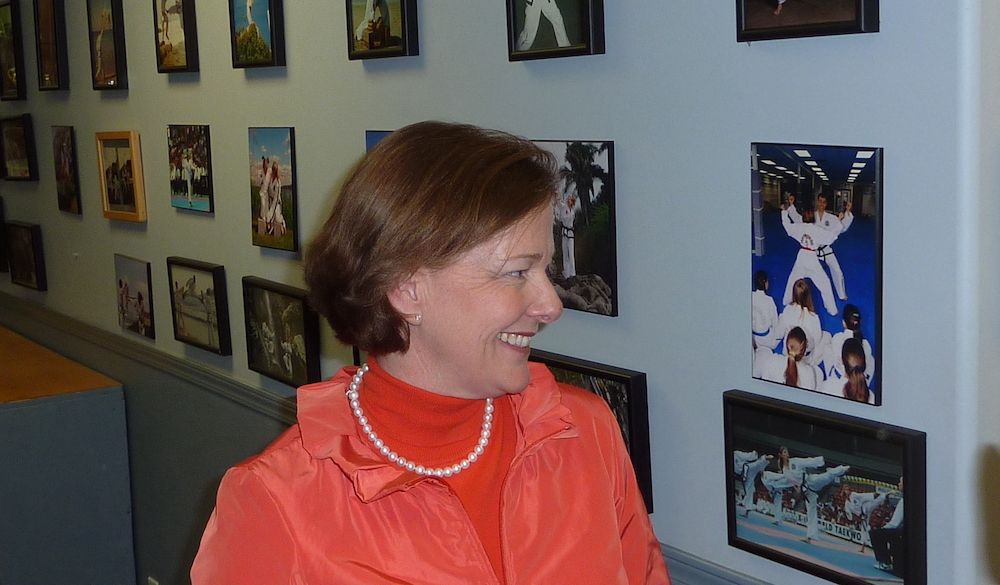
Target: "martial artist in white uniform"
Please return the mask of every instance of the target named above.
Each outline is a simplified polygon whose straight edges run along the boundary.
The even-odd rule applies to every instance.
[[[825,462],[822,456],[801,458],[788,458],[788,465],[779,472],[764,471],[762,475],[762,482],[770,491],[773,501],[773,524],[779,524],[783,515],[783,507],[782,503],[784,490],[790,488],[800,488],[804,479],[804,475],[808,470],[817,469],[824,466]]]
[[[775,353],[769,350],[755,352],[752,377],[782,384],[786,384],[785,375],[789,357],[785,355]],[[807,363],[805,358],[795,362],[798,375],[798,383],[796,387],[815,391],[823,379],[819,368]]]
[[[575,260],[575,219],[580,210],[576,196],[565,192],[571,188],[567,182],[563,196],[558,198],[556,207],[555,220],[559,222],[561,229],[561,243],[563,266],[563,277],[567,279],[577,275]]]
[[[383,24],[386,28],[391,31],[390,20],[390,15],[387,2],[386,0],[367,0],[364,19],[357,27],[355,33],[356,40],[361,41],[366,30],[368,29],[369,23],[375,21],[375,10],[379,9]]]
[[[826,212],[827,204],[827,195],[819,194],[816,199],[816,208],[814,220],[815,224],[838,236],[848,230],[853,223],[852,204],[848,199],[843,218]],[[838,260],[831,246],[821,246],[817,251],[817,256],[820,261],[826,263],[830,270],[830,277],[839,299],[847,300],[845,281],[843,273]],[[795,222],[801,222],[801,218],[794,206],[789,205],[789,216]]]
[[[862,532],[860,553],[864,551],[866,545],[870,546],[870,538],[869,534],[871,513],[886,500],[887,493],[878,494],[875,492],[853,492],[849,496],[844,505],[844,510],[849,516],[859,518]]]
[[[800,248],[788,278],[782,302],[787,305],[791,302],[792,290],[795,281],[802,278],[809,278],[819,290],[827,312],[831,315],[837,315],[839,311],[837,307],[829,277],[822,267],[816,253],[821,246],[829,246],[840,236],[813,223],[793,222],[788,209],[784,209],[781,213],[782,224],[787,234],[799,243]]]
[[[778,315],[776,305],[772,297],[767,294],[768,284],[767,273],[759,270],[755,277],[755,289],[752,294],[752,327],[754,346],[757,350],[773,350],[781,339],[782,335],[778,330]]]
[[[544,15],[550,22],[553,28],[558,47],[567,47],[571,44],[566,31],[564,22],[559,8],[555,0],[526,0],[525,13],[525,24],[517,40],[516,51],[523,51],[532,48],[540,21],[540,16]]]
[[[738,451],[734,451],[734,470],[739,476],[743,483],[744,489],[744,495],[741,501],[736,504],[744,509],[743,515],[747,516],[753,507],[754,503],[755,484],[757,476],[767,467],[769,460],[774,458],[770,455],[763,455],[758,457],[756,451],[746,452]]]
[[[807,510],[807,531],[805,541],[808,542],[819,537],[818,506],[819,494],[826,487],[845,474],[851,468],[846,465],[841,465],[817,474],[806,474],[803,484]]]
[[[822,330],[822,325],[817,314],[796,304],[789,304],[782,312],[778,320],[778,331],[783,339],[793,327],[800,327],[806,333],[807,346],[804,361],[810,365],[818,365],[824,356],[819,348],[829,344],[831,338],[829,333]],[[783,353],[787,355],[787,342],[783,347]],[[818,380],[823,381],[822,374]]]

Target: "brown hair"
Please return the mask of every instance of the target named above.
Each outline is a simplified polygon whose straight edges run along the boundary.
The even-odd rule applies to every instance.
[[[811,289],[807,280],[803,278],[799,278],[793,285],[792,292],[792,302],[802,308],[807,309],[811,312],[815,312],[811,294]]]
[[[557,163],[552,155],[531,142],[509,134],[468,125],[431,121],[414,124],[393,132],[368,152],[350,172],[328,219],[305,252],[305,279],[310,291],[310,304],[327,319],[339,340],[376,355],[404,351],[410,346],[408,325],[388,301],[387,294],[398,283],[421,268],[440,269],[552,201],[555,192]]]
[[[843,389],[844,398],[861,402],[868,402],[869,396],[869,391],[865,375],[866,359],[862,342],[854,338],[847,338],[842,347],[842,359],[847,379]]]
[[[798,374],[797,362],[801,361],[806,354],[808,347],[806,335],[803,329],[796,326],[790,330],[785,339],[785,346],[787,354],[787,362],[785,374],[785,384],[792,386],[798,386],[799,379]],[[790,341],[794,341],[798,342],[798,348],[794,350],[790,347]]]

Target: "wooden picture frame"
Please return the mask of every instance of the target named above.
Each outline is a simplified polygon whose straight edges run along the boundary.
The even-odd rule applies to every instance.
[[[285,39],[283,5],[283,0],[228,0],[230,13],[230,34],[233,68],[242,68],[285,66]]]
[[[728,534],[730,545],[842,585],[877,585],[888,582],[906,585],[927,585],[926,464],[926,436],[923,432],[734,390],[723,393]]]
[[[279,283],[252,276],[246,276],[242,279],[247,346],[248,367],[252,370],[293,387],[321,381],[320,356],[319,317],[309,306],[307,299],[307,291]]]
[[[172,256],[166,259],[171,298],[171,310],[175,340],[224,356],[232,355],[232,348],[227,290],[224,266],[186,258]]]
[[[882,229],[883,149],[876,147],[835,146],[780,143],[752,143],[750,197],[752,234],[751,267],[754,278],[750,302],[753,350],[752,377],[876,405],[882,404],[881,364],[882,342]],[[848,374],[859,366],[864,380]],[[789,368],[789,353],[796,367]]]
[[[51,126],[52,138],[53,158],[57,191],[57,200],[60,211],[75,214],[82,214],[82,209],[75,134],[74,126]]]
[[[249,182],[251,209],[251,237],[253,245],[293,252],[299,251],[297,189],[295,148],[295,129],[291,127],[250,127],[248,131],[249,169]]]
[[[155,324],[153,303],[151,265],[147,261],[116,253],[114,257],[116,279],[118,323],[121,328],[155,340]]]
[[[508,61],[517,61],[601,54],[605,53],[604,12],[603,0],[506,0],[508,44]]]
[[[69,73],[66,24],[65,19],[64,0],[34,0],[35,33],[38,79],[38,89],[42,91],[69,90]]]
[[[818,3],[799,0],[736,0],[737,42],[862,33],[879,32],[879,0],[826,0]]]
[[[560,167],[560,178],[554,213],[553,236],[555,241],[554,272],[550,270],[549,275],[565,308],[614,317],[618,315],[618,303],[614,143],[609,141],[549,140],[534,140],[535,144],[553,154]]]
[[[7,249],[12,283],[21,286],[39,291],[47,291],[47,279],[42,241],[41,225],[17,221],[7,221],[6,226]]]
[[[171,207],[209,213],[214,213],[214,197],[210,129],[209,125],[169,125],[167,129]]]
[[[0,28],[6,32],[0,38],[0,69],[3,73],[0,77],[0,100],[26,100],[26,74],[24,62],[23,41],[19,0],[0,0]]]
[[[0,158],[3,164],[0,170],[7,181],[37,181],[39,178],[35,140],[31,114],[21,114],[23,115],[0,118]]]
[[[417,0],[345,0],[347,21],[348,57],[352,60],[419,55],[417,19]]]
[[[581,387],[602,397],[607,401],[617,420],[635,472],[636,478],[648,512],[653,513],[652,480],[650,454],[646,374],[641,372],[544,351],[532,348],[529,360],[545,364],[559,382]]]
[[[87,0],[89,41],[91,57],[91,81],[94,90],[123,90],[128,88],[126,49],[123,19],[122,0]]]
[[[139,135],[137,131],[96,132],[97,154],[102,201],[103,214],[106,218],[136,222],[145,222],[147,217]]]
[[[195,0],[153,0],[153,13],[155,40],[157,55],[157,72],[162,73],[187,72],[198,72],[200,67],[198,45]]]

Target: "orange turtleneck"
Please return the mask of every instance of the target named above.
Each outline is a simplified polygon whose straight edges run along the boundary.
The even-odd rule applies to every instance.
[[[359,391],[359,400],[374,431],[398,454],[425,467],[442,467],[455,464],[467,457],[477,443],[482,429],[485,400],[472,400],[443,396],[420,389],[394,378],[382,369],[370,355],[369,370],[365,375]],[[482,456],[466,470],[449,478],[442,478],[456,494],[470,518],[497,575],[503,580],[500,532],[500,503],[502,484],[514,456],[517,435],[515,418],[508,395],[494,399],[494,418],[490,440]]]

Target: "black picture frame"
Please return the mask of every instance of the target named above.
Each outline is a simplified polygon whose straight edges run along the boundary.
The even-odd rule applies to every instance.
[[[168,125],[167,133],[171,207],[207,213],[214,213],[214,196],[210,130],[209,125]]]
[[[0,37],[0,71],[5,72],[0,78],[0,100],[9,101],[26,100],[26,74],[24,62],[23,40],[19,0],[0,0],[0,27],[7,33]]]
[[[926,433],[736,390],[723,392],[728,533],[729,545],[842,585],[873,585],[890,582],[906,585],[926,585]],[[858,545],[876,546],[864,553]]]
[[[128,86],[125,34],[123,20],[122,0],[87,0],[88,20],[88,35],[91,58],[91,81],[94,90],[126,90]]]
[[[74,126],[51,126],[53,154],[53,159],[57,191],[57,203],[60,211],[80,215],[82,211],[75,133]]]
[[[228,0],[230,15],[230,34],[233,68],[239,68],[285,66],[285,40],[283,0]],[[261,31],[261,27],[267,24],[267,30]]]
[[[558,354],[532,348],[529,359],[546,365],[558,381],[583,388],[604,398],[608,403],[617,420],[634,469],[639,488],[649,513],[653,513],[653,498],[649,435],[647,393],[647,379],[645,373]]]
[[[560,167],[553,228],[555,252],[548,274],[565,308],[614,317],[618,316],[618,300],[615,172],[614,141],[548,140],[533,140],[536,145],[552,153]]]
[[[801,0],[736,0],[737,42],[862,33],[879,32],[879,0],[826,0],[820,3],[808,3]]]
[[[419,55],[419,49],[416,0],[345,0],[347,24],[348,58],[354,60]]]
[[[200,66],[198,45],[195,0],[153,0],[153,16],[155,39],[157,69],[158,73],[197,72]]]
[[[130,331],[150,339],[155,339],[155,327],[151,267],[149,262],[125,255],[115,253],[114,258],[116,281],[116,301],[119,326],[124,330]]]
[[[299,251],[299,244],[296,161],[295,152],[295,129],[291,127],[250,127],[248,131],[250,210],[251,214],[251,238],[253,245],[257,246],[294,252]]]
[[[252,370],[293,387],[321,381],[319,318],[307,301],[307,291],[295,287],[253,276],[244,276],[242,280],[247,346],[248,367]]]
[[[35,32],[38,78],[38,89],[42,91],[69,90],[69,74],[67,40],[64,5],[64,0],[34,0]]]
[[[232,355],[229,309],[224,266],[187,258],[173,256],[166,258],[171,302],[171,311],[175,340],[224,356]]]
[[[0,197],[0,273],[8,273],[10,270],[8,248],[4,201],[2,197]]]
[[[838,146],[763,142],[751,144],[751,180],[750,191],[752,235],[751,266],[754,277],[751,295],[751,324],[753,344],[752,377],[876,405],[882,404],[881,364],[882,346],[882,242],[883,148],[876,147]],[[797,353],[801,355],[804,335],[804,353],[794,369],[797,379],[789,380],[787,337],[797,336]],[[850,368],[844,367],[845,351],[854,366],[860,366],[865,378],[848,384]],[[808,227],[808,214],[814,215],[813,227]]]
[[[6,221],[6,238],[11,280],[11,283],[39,291],[47,291],[47,279],[42,241],[41,225],[19,221]]]
[[[0,118],[0,159],[2,159],[2,168],[0,168],[4,179],[10,181],[35,181],[39,180],[35,139],[31,114],[21,114],[23,115]]]
[[[605,50],[604,11],[603,0],[506,0],[508,43],[508,61],[515,61],[603,54]]]

